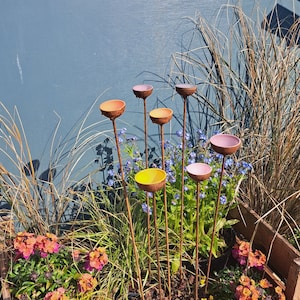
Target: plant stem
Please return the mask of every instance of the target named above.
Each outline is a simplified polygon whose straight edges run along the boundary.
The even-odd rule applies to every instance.
[[[220,198],[221,193],[222,181],[224,171],[225,163],[225,155],[223,155],[221,172],[220,176],[220,180],[218,190],[217,202],[216,203],[214,219],[213,228],[211,239],[210,251],[209,256],[207,272],[206,277],[205,292],[207,295],[208,289],[208,281],[210,273],[211,264],[212,256],[212,250],[214,241],[214,237],[216,229],[216,225],[217,221],[218,213]]]

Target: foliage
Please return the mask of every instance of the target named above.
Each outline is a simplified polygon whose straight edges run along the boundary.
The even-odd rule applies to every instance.
[[[211,177],[201,184],[200,198],[201,202],[200,214],[199,218],[200,224],[200,233],[199,252],[204,258],[208,257],[211,242],[214,214],[223,156],[216,153],[209,148],[206,135],[199,129],[198,134],[197,146],[193,146],[190,142],[188,134],[186,137],[188,146],[186,150],[186,160],[185,164],[190,164],[196,162],[203,162],[209,164],[213,170]],[[174,143],[166,141],[164,146],[165,150],[165,169],[167,173],[166,191],[167,199],[167,211],[168,223],[170,231],[170,245],[172,249],[176,250],[180,228],[180,223],[181,203],[180,199],[181,191],[181,164],[182,154],[181,146],[182,132],[178,131]],[[227,219],[227,215],[229,210],[236,206],[235,196],[237,196],[240,183],[251,169],[251,165],[243,161],[236,161],[232,158],[226,158],[225,167],[225,172],[222,183],[222,188],[221,203],[217,220],[216,234],[214,238],[213,253],[215,257],[219,255],[226,245],[224,238],[222,234],[225,228],[230,228],[236,221]],[[123,128],[119,133],[119,140],[123,141],[124,152],[127,153],[129,159],[125,162],[126,177],[131,198],[136,199],[136,202],[141,203],[141,210],[146,213],[152,215],[152,193],[147,193],[150,199],[149,208],[146,202],[146,196],[144,192],[138,189],[134,181],[134,175],[143,167],[143,162],[136,139],[132,137],[126,138],[126,129]],[[193,256],[193,252],[195,248],[196,226],[196,183],[189,176],[185,175],[184,198],[184,229],[183,240],[185,247],[185,257]],[[165,220],[163,195],[163,191],[156,192],[158,224],[160,225],[160,231],[164,233]],[[149,166],[162,168],[162,160],[158,157],[154,157]],[[111,186],[115,184],[111,176],[108,182]]]
[[[96,278],[94,277],[96,272],[100,272],[108,262],[108,258],[104,248],[99,247],[90,251],[87,253],[83,253],[76,249],[59,244],[56,236],[52,234],[48,233],[44,236],[26,232],[19,232],[13,241],[14,247],[14,255],[11,268],[8,274],[8,279],[11,284],[13,296],[19,299],[38,299],[51,300],[58,299],[62,300],[75,299],[91,299],[91,295],[98,284]]]
[[[243,197],[258,214],[263,215],[274,228],[280,227],[280,233],[290,234],[294,224],[299,224],[299,205],[297,205],[300,191],[300,157],[299,153],[300,131],[299,71],[300,67],[299,50],[299,18],[286,33],[277,19],[278,24],[272,24],[257,6],[255,20],[245,14],[240,6],[226,5],[220,10],[216,23],[222,23],[223,31],[213,25],[211,21],[201,16],[191,19],[191,30],[184,35],[183,50],[172,55],[173,63],[169,73],[164,82],[173,88],[179,82],[185,82],[197,85],[197,91],[189,103],[188,109],[189,131],[192,136],[196,128],[202,128],[209,132],[221,128],[225,131],[229,130],[244,139],[242,154],[253,167],[253,171],[242,186]]]
[[[292,232],[292,234],[290,238],[289,237],[289,241],[291,244],[299,249],[300,249],[300,226],[297,225]]]
[[[249,242],[241,240],[238,240],[232,250],[232,254],[236,261],[238,263],[215,273],[215,277],[210,286],[210,291],[216,299],[222,300],[233,299],[241,300],[268,299],[274,299],[285,300],[285,296],[282,290],[279,286],[274,287],[272,283],[264,277],[264,272],[263,272],[266,261],[266,257],[260,250],[256,249],[253,251]]]

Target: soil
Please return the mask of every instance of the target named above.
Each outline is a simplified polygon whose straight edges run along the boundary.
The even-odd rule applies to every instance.
[[[188,271],[184,270],[182,276],[178,275],[172,277],[171,283],[172,289],[171,300],[195,300],[195,292],[194,290],[195,276]],[[161,291],[161,297],[159,294],[159,289],[157,285],[144,289],[146,290],[144,300],[169,300],[168,294],[165,293],[165,291]],[[128,300],[139,300],[141,299],[137,293],[131,292],[133,293],[129,293]],[[204,293],[204,288],[198,291],[198,300],[207,297]]]

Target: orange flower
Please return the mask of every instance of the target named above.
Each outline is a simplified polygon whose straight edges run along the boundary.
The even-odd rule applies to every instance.
[[[272,287],[272,285],[268,280],[264,278],[265,279],[260,280],[259,284],[263,289]]]
[[[94,290],[97,284],[97,280],[90,274],[86,273],[83,273],[78,283],[78,287],[80,292],[85,293],[85,292]]]
[[[241,285],[240,285],[236,287],[236,290],[235,295],[236,299],[241,300],[251,300],[251,293],[250,289]]]
[[[36,246],[35,246],[41,253],[41,257],[45,257],[49,254],[47,253],[57,253],[59,249],[59,245],[57,242],[57,238],[54,234],[48,233],[47,232],[46,236],[38,236],[37,239]]]
[[[94,269],[101,271],[105,264],[106,265],[108,262],[108,257],[106,253],[104,248],[100,247],[95,250],[91,251],[88,255],[87,261],[85,265],[85,269],[88,271],[92,271]]]
[[[36,241],[36,239],[33,233],[23,232],[19,232],[17,235],[17,236],[14,241],[14,247],[19,253],[23,258],[27,259],[31,256],[30,255],[34,253],[34,248]]]
[[[282,290],[282,287],[281,289],[278,285],[275,289],[276,294],[279,296],[279,300],[286,300],[286,298]]]
[[[260,293],[258,289],[256,288],[255,283],[254,281],[253,285],[250,286],[251,296],[251,300],[258,300],[260,296]]]
[[[47,293],[44,298],[44,300],[69,300],[69,297],[68,296],[63,293],[65,293],[65,289],[61,287],[56,290],[52,292]]]
[[[255,250],[255,252],[250,252],[249,254],[249,258],[248,262],[250,267],[255,267],[259,269],[263,269],[264,266],[266,262],[266,256],[259,250]]]
[[[248,254],[250,251],[250,246],[249,242],[243,241],[242,241],[239,246],[239,251],[240,255],[244,256],[248,256]]]
[[[251,281],[249,277],[245,275],[241,275],[240,280],[239,278],[239,282],[240,282],[242,286],[249,286],[251,285]]]

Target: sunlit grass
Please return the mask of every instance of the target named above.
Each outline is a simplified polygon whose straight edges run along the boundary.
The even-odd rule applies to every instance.
[[[239,7],[231,6],[224,6],[219,16],[227,16],[228,24],[223,24],[227,31],[221,31],[214,27],[203,17],[190,20],[194,27],[190,32],[186,50],[173,54],[173,65],[167,80],[172,87],[179,82],[188,82],[197,85],[197,93],[194,98],[190,100],[189,113],[192,123],[189,127],[193,135],[194,128],[203,128],[212,133],[216,128],[236,134],[242,138],[243,144],[240,155],[245,157],[253,166],[254,171],[242,187],[243,199],[261,215],[266,214],[266,219],[275,227],[280,226],[280,232],[289,235],[293,232],[291,228],[299,228],[300,220],[299,206],[300,184],[300,154],[299,150],[300,140],[300,107],[299,88],[300,50],[297,45],[299,38],[299,32],[295,29],[300,24],[296,24],[290,29],[295,43],[279,38],[280,32],[271,32],[267,19],[258,13],[258,22],[254,21],[245,15]]]

